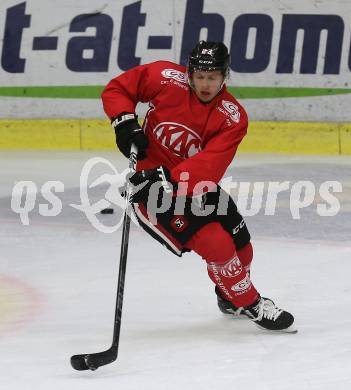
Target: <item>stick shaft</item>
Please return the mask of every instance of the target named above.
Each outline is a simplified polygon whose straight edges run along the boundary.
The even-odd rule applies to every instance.
[[[74,369],[79,370],[95,370],[99,367],[111,363],[117,359],[121,324],[123,300],[125,281],[127,259],[130,227],[130,216],[131,206],[130,202],[131,186],[127,179],[126,196],[126,207],[124,213],[121,247],[116,299],[115,314],[113,333],[112,344],[110,348],[102,352],[86,354],[75,355],[71,357],[71,364]],[[135,172],[137,151],[136,147],[132,144],[129,162],[130,173]]]
[[[115,312],[114,328],[113,335],[112,347],[116,349],[116,353],[118,352],[118,348],[120,331],[122,314],[123,301],[125,281],[126,270],[129,238],[130,224],[130,220],[131,205],[129,200],[131,192],[130,184],[127,180],[126,197],[126,207],[124,213],[121,247],[119,268],[117,288],[117,292]],[[130,156],[129,163],[130,172],[135,172],[136,162],[136,156],[137,152],[136,147],[132,144]]]

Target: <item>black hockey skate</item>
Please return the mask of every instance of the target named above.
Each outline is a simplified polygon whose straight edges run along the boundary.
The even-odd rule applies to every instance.
[[[231,302],[223,298],[217,286],[216,285],[215,290],[217,297],[217,303],[219,308],[221,312],[225,314],[229,314],[235,317],[242,318],[251,318],[251,316],[250,316],[245,312],[244,307],[237,307]],[[275,302],[267,298],[263,298],[271,301],[273,305],[274,303]]]
[[[258,326],[263,329],[274,331],[278,331],[290,333],[297,333],[297,330],[293,326],[294,318],[292,314],[277,307],[272,300],[266,298],[260,297],[255,303],[249,306],[244,308],[245,314]]]
[[[248,318],[248,316],[245,312],[245,311],[243,307],[237,307],[229,301],[223,298],[217,286],[216,285],[215,290],[217,297],[217,303],[219,308],[221,312],[225,314],[229,314],[235,317],[242,318]]]

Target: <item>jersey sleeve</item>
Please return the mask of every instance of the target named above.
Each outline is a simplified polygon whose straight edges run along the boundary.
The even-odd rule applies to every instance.
[[[216,184],[220,181],[229,165],[232,161],[239,145],[247,132],[247,117],[236,126],[224,129],[220,131],[208,141],[203,150],[192,157],[181,162],[171,170],[171,178],[176,182],[181,182],[181,173],[188,172],[189,176],[187,189],[178,195],[197,195],[207,191],[207,189],[197,183],[206,181],[211,182]],[[207,187],[209,191],[213,190],[216,185],[212,184]]]
[[[140,102],[149,102],[155,97],[160,90],[161,86],[160,66],[159,62],[149,64],[141,65],[131,69],[112,79],[107,85],[101,95],[104,110],[108,117],[111,118],[118,116],[121,112],[135,112],[136,105]]]

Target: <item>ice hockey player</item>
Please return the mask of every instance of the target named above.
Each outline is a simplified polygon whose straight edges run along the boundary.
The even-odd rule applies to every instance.
[[[200,41],[190,54],[187,67],[166,61],[159,61],[135,67],[112,79],[101,94],[105,112],[110,119],[116,134],[116,142],[121,152],[128,158],[132,142],[138,149],[137,172],[128,179],[135,188],[131,198],[134,211],[142,227],[175,254],[179,256],[188,251],[194,251],[206,261],[209,278],[214,282],[219,309],[226,314],[246,316],[261,328],[276,331],[292,331],[294,317],[288,312],[277,307],[272,300],[262,297],[253,284],[250,277],[250,266],[253,256],[248,229],[233,200],[218,184],[232,160],[240,143],[247,132],[248,121],[246,111],[233,96],[227,92],[225,82],[229,74],[229,56],[227,48],[223,43]],[[135,113],[136,105],[140,102],[149,103],[149,108],[141,129]]]

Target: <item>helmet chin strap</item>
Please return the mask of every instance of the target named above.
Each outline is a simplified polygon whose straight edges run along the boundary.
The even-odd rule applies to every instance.
[[[226,72],[223,76],[223,81],[221,85],[220,90],[222,89],[226,81],[229,80],[229,72]]]
[[[191,79],[191,77],[189,73],[189,71],[187,68],[186,73],[187,81],[189,86],[193,89],[194,89],[194,85]]]

